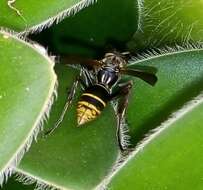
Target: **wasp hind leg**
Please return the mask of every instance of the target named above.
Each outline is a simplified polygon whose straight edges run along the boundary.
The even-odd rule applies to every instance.
[[[125,124],[125,112],[128,105],[128,101],[133,82],[131,80],[127,82],[119,85],[119,89],[117,89],[117,91],[112,94],[111,98],[113,99],[118,98],[118,103],[116,111],[117,119],[117,139],[120,150],[123,152],[126,150],[127,150],[128,142],[129,137],[125,134],[126,132],[124,128],[128,126],[124,126]]]
[[[61,115],[60,114],[60,118],[57,121],[53,127],[46,131],[45,131],[44,135],[45,137],[49,135],[54,132],[55,129],[59,127],[62,122],[67,111],[67,110],[72,103],[73,100],[79,83],[81,83],[82,87],[84,88],[88,87],[87,86],[81,78],[82,71],[81,71],[79,76],[76,79],[72,85],[69,91],[66,102]]]

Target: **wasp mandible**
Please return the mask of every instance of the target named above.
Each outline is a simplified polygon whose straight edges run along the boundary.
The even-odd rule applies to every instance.
[[[144,81],[153,86],[157,81],[156,73],[157,69],[154,67],[148,66],[136,65],[132,68],[128,66],[129,52],[125,52],[121,53],[116,51],[111,51],[113,52],[106,53],[103,59],[99,60],[95,60],[81,59],[74,56],[75,63],[81,66],[80,74],[75,81],[72,86],[65,106],[63,111],[60,117],[55,126],[45,133],[50,134],[59,126],[63,119],[67,109],[71,103],[75,94],[76,89],[79,82],[82,86],[83,92],[77,104],[77,119],[78,127],[97,118],[109,102],[117,98],[119,99],[116,113],[117,117],[117,133],[118,143],[121,150],[124,150],[120,137],[120,133],[121,121],[125,113],[128,103],[129,94],[133,84],[131,79],[125,82],[121,82],[122,75],[128,75],[140,78]],[[63,61],[67,64],[72,64],[71,57],[65,57]]]

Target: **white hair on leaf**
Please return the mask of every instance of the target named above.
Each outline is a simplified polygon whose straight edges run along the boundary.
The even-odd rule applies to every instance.
[[[57,77],[55,73],[53,73],[53,82],[43,106],[42,107],[41,111],[31,129],[29,133],[24,141],[19,147],[4,167],[0,172],[0,186],[5,182],[8,180],[8,179],[12,174],[15,167],[17,166],[24,155],[28,150],[30,147],[33,140],[37,140],[37,136],[39,132],[43,129],[43,124],[49,117],[50,110],[52,105],[54,101],[57,96],[57,85],[58,87]],[[54,66],[53,57],[50,59],[48,55],[47,55],[45,51],[42,51],[41,46],[40,49],[32,45],[34,44],[27,43],[15,35],[11,35],[13,34],[6,31],[0,30],[0,33],[4,36],[8,37],[9,38],[11,37],[16,40],[20,41],[20,42],[25,44],[30,48],[31,48],[35,51],[36,51],[41,55],[49,62],[51,67],[53,68]]]

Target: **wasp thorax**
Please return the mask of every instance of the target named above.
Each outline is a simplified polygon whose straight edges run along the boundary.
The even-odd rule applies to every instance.
[[[79,126],[93,120],[99,115],[100,115],[101,112],[92,104],[85,101],[80,101],[78,102],[77,111],[77,118],[78,126]]]

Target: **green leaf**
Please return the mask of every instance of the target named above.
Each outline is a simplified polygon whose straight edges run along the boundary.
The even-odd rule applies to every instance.
[[[203,120],[203,96],[202,94],[190,102],[170,119],[161,125],[154,134],[150,136],[140,145],[136,151],[132,153],[130,157],[115,174],[108,186],[108,190],[130,190],[139,189],[146,190],[181,189],[188,190],[192,189],[199,190],[203,189],[203,167],[202,163],[203,151],[203,130],[202,126]]]
[[[42,118],[48,111],[51,102],[56,80],[56,76],[53,70],[53,62],[43,53],[33,45],[27,43],[5,32],[1,31],[0,34],[0,127],[0,169],[0,184],[2,183],[4,178],[9,176],[13,168],[19,161],[25,152],[29,147],[33,137],[39,131]]]
[[[52,37],[47,39],[47,32],[43,35],[43,39],[46,43],[51,41],[52,51],[56,51],[62,53],[76,54],[80,54],[86,56],[95,56],[95,54],[103,54],[103,51],[112,48],[125,48],[125,43],[130,40],[137,29],[139,24],[140,12],[140,7],[137,1],[131,0],[110,0],[98,0],[95,4],[81,11],[73,17],[69,17],[57,25],[53,27],[48,30],[50,36]]]
[[[158,70],[157,74],[158,80],[157,84],[153,87],[152,87],[139,79],[133,79],[134,84],[130,99],[129,105],[127,111],[127,119],[130,130],[131,142],[134,145],[142,139],[143,137],[149,130],[154,128],[167,119],[170,114],[182,107],[184,103],[190,100],[199,94],[203,89],[202,83],[203,79],[203,49],[192,49],[184,50],[184,49],[177,51],[172,49],[162,53],[162,55],[148,55],[148,57],[134,63],[137,65],[148,65],[156,67]]]
[[[185,1],[179,0],[170,0],[172,1],[164,0],[145,0],[143,4],[143,17],[142,21],[141,30],[135,34],[133,39],[128,45],[132,52],[139,50],[140,51],[144,49],[148,48],[162,47],[162,46],[186,43],[189,41],[191,42],[203,41],[203,13],[202,15],[203,3],[199,0],[195,1],[189,0]]]
[[[62,19],[67,15],[71,15],[77,12],[83,8],[94,2],[94,0],[59,0],[61,1],[55,0],[45,0],[36,2],[35,0],[23,1],[25,0],[14,0],[13,3],[8,3],[13,1],[9,0],[6,0],[8,1],[1,1],[0,4],[0,26],[8,28],[16,31],[20,31],[29,30],[27,31],[41,29],[47,26],[52,24],[53,22],[57,20],[58,21]]]
[[[182,50],[165,53],[161,55],[152,56],[135,63],[138,65],[146,65],[155,66],[158,70],[158,82],[155,87],[151,87],[138,79],[134,79],[134,86],[132,94],[131,94],[129,106],[127,110],[127,120],[130,128],[130,132],[133,145],[137,142],[151,129],[157,126],[168,118],[171,113],[182,107],[184,103],[196,97],[202,90],[202,80],[203,69],[202,65],[203,57],[203,50],[194,49]],[[39,144],[33,146],[31,152],[26,157],[19,169],[17,171],[41,180],[48,184],[53,186],[55,185],[66,189],[70,188],[75,189],[90,189],[100,182],[104,178],[100,177],[99,180],[93,171],[92,173],[92,160],[98,157],[91,152],[92,157],[90,162],[91,164],[87,166],[86,170],[74,160],[81,158],[81,154],[89,155],[89,151],[84,153],[84,149],[82,145],[73,148],[78,139],[78,133],[84,132],[82,130],[76,133],[75,120],[72,125],[68,119],[76,120],[75,111],[75,106],[73,106],[73,110],[69,111],[60,129],[58,129],[51,139],[41,140]],[[101,150],[100,154],[107,157],[106,152],[115,156],[104,158],[105,162],[109,161],[108,166],[104,168],[106,176],[111,171],[110,169],[116,158],[115,153],[116,146],[115,131],[112,130],[109,139],[114,139],[114,144],[109,145],[108,149],[112,148],[112,151]],[[116,126],[115,123],[106,124],[107,120],[108,119],[98,118],[99,119],[89,125],[93,126],[95,130],[101,130],[102,121],[106,123],[102,127],[103,130],[110,131],[110,126],[112,127]],[[85,139],[92,139],[92,134],[88,131],[92,128],[87,127],[84,131],[85,135]],[[95,136],[94,140],[103,142],[101,138],[106,142],[111,142],[105,137],[101,137],[101,131],[99,131],[100,136]],[[94,163],[94,167],[98,169],[105,167],[101,164],[96,165]],[[93,143],[84,142],[88,146],[88,150],[92,150],[91,144]],[[69,169],[67,175],[60,173],[65,169]],[[58,119],[60,112],[56,112],[52,114]],[[110,113],[106,111],[104,113],[109,117]],[[53,126],[57,119],[51,121]],[[76,177],[78,173],[80,173],[80,178]],[[59,97],[62,97],[60,90],[59,92]],[[62,76],[69,75],[60,73]],[[68,137],[66,130],[70,133]],[[69,80],[69,85],[73,82]],[[65,152],[63,147],[67,147]],[[46,161],[46,166],[42,165]],[[69,113],[72,117],[68,118]],[[62,102],[61,107],[65,104]],[[107,129],[103,129],[106,125]],[[49,142],[53,138],[52,143]],[[55,154],[51,154],[50,152],[54,152]],[[45,166],[47,171],[45,174]],[[54,175],[58,172],[58,176]],[[63,143],[61,142],[64,137]],[[60,148],[62,146],[62,151]]]
[[[38,143],[34,144],[28,153],[26,154],[17,170],[21,174],[25,174],[23,177],[31,178],[37,181],[43,185],[51,186],[56,188],[65,189],[77,189],[88,190],[94,187],[107,175],[118,156],[118,147],[116,137],[116,125],[115,116],[112,109],[109,107],[105,109],[100,117],[94,121],[82,127],[77,127],[76,110],[76,104],[78,100],[78,96],[82,93],[78,92],[70,109],[69,108],[60,127],[52,134],[46,138],[42,138],[38,140]],[[60,116],[67,97],[68,90],[72,84],[76,75],[74,70],[64,66],[58,65],[56,69],[59,79],[59,84],[58,99],[55,103],[51,112],[50,118],[48,126],[52,128]]]

